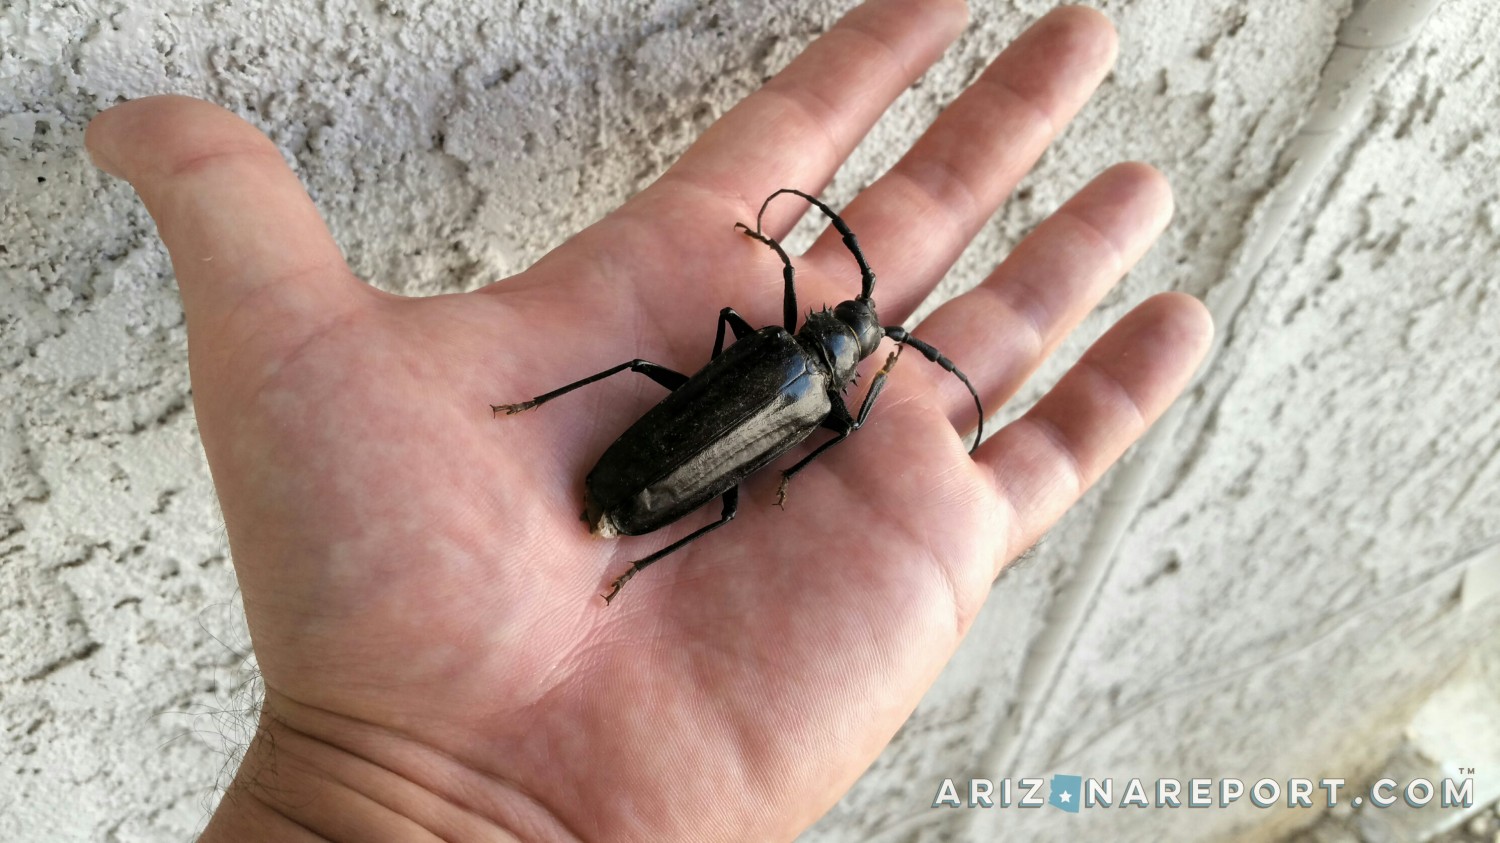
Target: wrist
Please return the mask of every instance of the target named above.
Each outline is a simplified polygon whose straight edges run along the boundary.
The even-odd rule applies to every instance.
[[[332,716],[315,716],[310,723],[298,706],[283,703],[274,710],[268,698],[255,738],[247,749],[237,774],[200,839],[200,843],[279,841],[301,843],[359,841],[425,842],[472,841],[479,843],[518,843],[523,839],[494,818],[443,796],[437,789],[416,782],[409,771],[420,768],[442,779],[445,774],[434,769],[441,763],[403,739],[387,736],[371,741],[368,729],[363,736],[331,735],[323,727]],[[299,710],[296,720],[281,716],[286,708]],[[507,811],[497,811],[511,821],[519,818]],[[533,839],[552,839],[554,835],[540,834]],[[523,822],[512,827],[536,826]]]

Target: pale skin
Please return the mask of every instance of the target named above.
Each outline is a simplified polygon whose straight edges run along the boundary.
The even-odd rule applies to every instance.
[[[961,437],[975,426],[973,403],[959,382],[913,353],[904,356],[868,425],[792,481],[786,512],[772,506],[779,476],[770,470],[749,481],[735,522],[637,575],[608,608],[599,595],[631,562],[713,519],[716,506],[645,538],[599,540],[579,521],[583,477],[601,450],[663,392],[654,382],[625,373],[520,416],[493,418],[489,405],[518,401],[637,356],[689,373],[706,362],[719,307],[733,306],[758,326],[780,320],[780,266],[771,251],[733,231],[775,187],[820,191],[876,118],[941,54],[965,23],[967,10],[955,0],[873,0],[850,14],[761,90],[724,115],[657,183],[523,272],[473,293],[415,299],[379,292],[353,276],[306,193],[267,138],[218,106],[177,96],[134,100],[99,115],[86,135],[95,162],[139,191],[172,255],[187,320],[195,412],[222,507],[266,696],[259,734],[203,840],[786,840],[825,813],[885,746],[955,649],[1003,566],[1036,541],[1186,386],[1210,339],[1210,320],[1197,300],[1173,293],[1149,298],[1108,331],[1032,410],[990,436],[971,458]],[[885,325],[902,322],[1108,72],[1116,35],[1097,12],[1064,7],[1036,23],[945,111],[906,157],[844,209],[880,279],[875,298]],[[1153,242],[1171,216],[1170,189],[1150,166],[1129,163],[1106,170],[1028,236],[978,288],[948,303],[913,330],[967,371],[991,411],[1001,406]],[[825,236],[797,260],[803,308],[852,297],[858,277],[838,238]],[[805,207],[787,199],[769,214],[767,234],[782,236]]]

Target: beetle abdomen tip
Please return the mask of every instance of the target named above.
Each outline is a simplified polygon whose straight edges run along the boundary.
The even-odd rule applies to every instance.
[[[616,526],[608,516],[604,516],[591,525],[592,533],[596,536],[607,539],[619,537],[621,534]]]
[[[588,524],[593,535],[603,538],[615,538],[622,535],[617,525],[607,512],[594,501],[591,495],[586,492],[585,497],[585,510],[583,514],[583,520]]]

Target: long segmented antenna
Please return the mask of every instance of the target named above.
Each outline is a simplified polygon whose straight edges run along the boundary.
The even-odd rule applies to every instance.
[[[858,244],[856,236],[838,214],[829,206],[815,197],[799,190],[790,188],[782,188],[772,193],[764,202],[757,216],[756,232],[760,233],[763,228],[763,217],[769,204],[777,197],[783,194],[791,194],[802,198],[818,209],[830,219],[834,228],[842,235],[843,241],[857,262],[861,273],[862,291],[859,298],[868,301],[872,299],[876,279]]]
[[[780,195],[787,194],[798,196],[817,208],[831,220],[833,227],[843,236],[843,242],[855,259],[861,272],[862,290],[859,298],[873,305],[873,293],[876,279],[858,244],[856,236],[839,215],[825,203],[813,196],[794,188],[782,188],[772,193],[763,203],[757,215],[756,229],[752,231],[745,225],[737,223],[735,227],[774,249],[783,262],[788,292],[785,301],[787,328],[792,331],[795,323],[795,296],[792,279],[793,271],[790,259],[777,241],[763,233],[763,218],[771,202]],[[898,325],[883,328],[885,336],[902,345],[910,345],[930,361],[956,376],[967,388],[974,400],[978,419],[974,444],[968,452],[973,455],[983,438],[984,412],[980,397],[969,379],[953,362],[932,346],[912,336]]]
[[[794,276],[795,271],[789,257],[779,242],[757,230],[753,231],[742,223],[736,222],[734,227],[746,235],[772,248],[779,257],[783,264],[784,294],[784,326],[789,333],[795,333],[798,318]]]
[[[976,451],[983,438],[983,427],[985,416],[980,399],[975,388],[966,375],[934,347],[912,336],[900,326],[884,327],[885,336],[898,343],[911,346],[924,355],[928,360],[937,364],[945,370],[955,375],[966,387],[973,397],[978,417],[978,423],[974,444],[969,451],[971,455]]]

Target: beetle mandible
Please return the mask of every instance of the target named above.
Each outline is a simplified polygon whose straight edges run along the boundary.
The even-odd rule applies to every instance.
[[[772,193],[760,207],[755,230],[736,222],[735,229],[773,249],[784,264],[784,325],[755,329],[729,306],[721,309],[710,363],[691,377],[643,359],[634,359],[518,404],[491,405],[492,413],[514,415],[625,370],[645,375],[672,392],[637,421],[606,450],[585,479],[585,519],[597,536],[642,535],[670,524],[718,497],[723,497],[720,519],[632,564],[604,596],[607,605],[638,571],[729,522],[737,514],[739,482],[806,439],[821,425],[835,435],[783,473],[776,504],[783,506],[791,477],[864,424],[904,346],[910,346],[961,380],[973,397],[980,421],[974,447],[982,440],[984,413],[979,396],[967,377],[941,352],[897,326],[880,326],[873,298],[875,278],[850,228],[827,204],[802,191],[785,187]],[[861,294],[830,309],[811,312],[798,331],[794,265],[778,241],[762,232],[763,217],[772,200],[785,193],[801,197],[828,217],[857,263],[861,277]],[[898,343],[872,381],[857,415],[851,414],[841,395],[855,380],[857,364],[874,353],[884,337]],[[734,333],[735,343],[725,350],[726,326]]]

